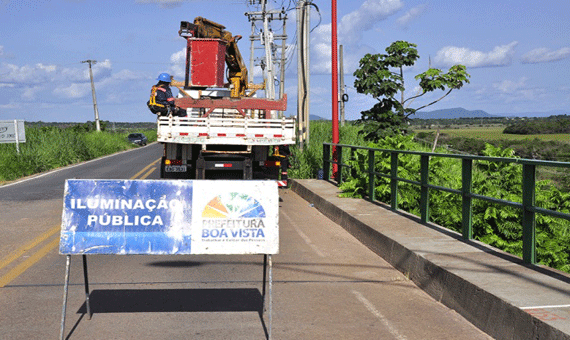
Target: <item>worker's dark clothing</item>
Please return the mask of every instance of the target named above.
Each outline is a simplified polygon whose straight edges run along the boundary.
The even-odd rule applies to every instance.
[[[161,116],[167,116],[170,112],[174,116],[186,116],[186,111],[180,108],[175,106],[175,99],[172,94],[169,84],[161,81],[152,87],[150,99],[147,103],[147,105],[152,112]]]

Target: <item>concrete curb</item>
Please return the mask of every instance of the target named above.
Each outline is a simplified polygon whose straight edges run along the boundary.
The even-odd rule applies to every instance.
[[[519,259],[478,242],[466,242],[460,239],[460,235],[438,226],[421,224],[415,216],[390,210],[388,206],[359,199],[338,199],[338,188],[329,182],[320,180],[292,180],[291,189],[307,201],[330,219],[344,228],[365,245],[411,279],[416,284],[434,298],[450,308],[455,310],[477,327],[496,339],[561,339],[570,340],[570,332],[563,326],[564,331],[557,326],[566,323],[566,318],[558,316],[559,320],[552,321],[537,317],[522,309],[521,306],[536,306],[536,301],[520,301],[512,296],[525,294],[517,291],[517,283],[510,282],[516,279],[516,270],[526,270],[519,284],[547,282],[548,289],[544,294],[562,292],[561,297],[568,297],[570,277],[553,271],[554,277],[561,275],[569,281],[559,283],[548,281],[560,279],[539,273],[534,269],[523,265]],[[477,273],[473,277],[473,264],[456,255],[480,258],[489,277],[487,282],[477,280]],[[436,251],[421,246],[430,242],[442,244],[435,247]],[[404,235],[407,227],[420,232],[422,236],[416,236],[411,233]],[[560,301],[560,296],[553,296],[552,301]],[[545,277],[528,280],[530,276],[535,277],[541,275]],[[509,291],[502,297],[501,291]],[[383,221],[392,226],[382,225]],[[493,275],[501,277],[498,281]],[[512,301],[518,301],[518,307]],[[549,270],[542,268],[541,272]],[[368,214],[361,214],[364,210]]]

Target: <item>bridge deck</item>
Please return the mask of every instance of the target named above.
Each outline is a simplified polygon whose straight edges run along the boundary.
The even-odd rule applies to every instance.
[[[421,224],[418,218],[401,212],[394,212],[386,205],[373,203],[360,199],[338,199],[338,188],[329,182],[320,180],[296,180],[291,188],[333,221],[341,225],[367,246],[411,279],[420,287],[437,300],[457,311],[476,326],[495,338],[502,339],[570,339],[570,275],[541,266],[526,266],[520,259],[476,241],[466,242],[461,239],[459,234],[432,224]]]

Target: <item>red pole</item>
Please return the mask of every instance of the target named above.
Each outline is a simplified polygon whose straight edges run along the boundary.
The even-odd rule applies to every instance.
[[[338,145],[339,141],[338,118],[338,55],[337,32],[337,4],[336,0],[332,0],[331,10],[332,9],[331,27],[332,61],[332,137],[332,142]],[[338,165],[333,163],[332,177],[337,178],[338,172]],[[333,145],[333,161],[338,161],[337,147]]]

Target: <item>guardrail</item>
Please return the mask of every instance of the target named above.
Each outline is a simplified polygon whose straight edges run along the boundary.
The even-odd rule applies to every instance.
[[[368,197],[371,201],[375,201],[374,184],[377,176],[389,179],[390,185],[391,209],[398,210],[398,183],[403,182],[420,186],[420,218],[423,223],[429,222],[429,190],[436,190],[460,195],[462,199],[462,235],[464,239],[469,240],[473,238],[472,220],[472,205],[473,199],[477,199],[522,210],[523,262],[531,264],[536,264],[536,240],[535,236],[536,214],[543,214],[548,216],[570,220],[570,214],[547,209],[536,206],[536,167],[541,166],[561,168],[570,168],[570,163],[565,162],[545,161],[515,158],[508,158],[450,154],[398,150],[378,149],[356,146],[328,143],[323,143],[323,179],[330,179],[330,166],[335,163],[340,169],[333,175],[338,184],[343,182],[343,168],[351,169],[350,165],[342,163],[343,148],[348,148],[351,156],[358,150],[368,150],[368,163],[365,171],[368,175]],[[474,193],[472,186],[474,161],[483,161],[522,164],[522,203],[508,201]],[[437,157],[461,159],[462,179],[462,186],[460,190],[429,184],[429,171],[430,157]],[[420,155],[420,181],[416,181],[398,177],[398,158],[400,154]],[[375,172],[374,164],[375,155],[382,152],[390,154],[391,170],[389,174]],[[331,158],[331,146],[336,156],[336,160]]]

